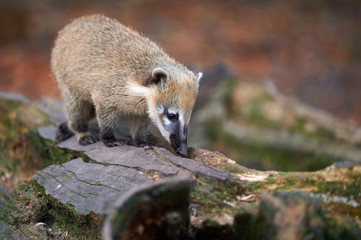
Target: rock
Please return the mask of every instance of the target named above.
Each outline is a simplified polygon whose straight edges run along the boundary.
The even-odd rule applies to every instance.
[[[189,216],[188,212],[190,185],[191,181],[187,178],[172,178],[145,185],[135,187],[129,191],[117,200],[112,211],[106,219],[103,228],[103,240],[119,239],[130,240],[134,239],[138,240],[147,239],[183,239],[188,235],[189,223]]]

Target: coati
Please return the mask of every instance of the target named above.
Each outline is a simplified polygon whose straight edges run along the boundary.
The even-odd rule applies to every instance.
[[[96,142],[99,138],[90,134],[88,130],[88,122],[96,115],[100,131],[100,138],[106,146],[111,147],[123,144],[114,138],[113,131],[120,116],[125,116],[130,119],[133,144],[138,147],[147,145],[148,126],[151,121],[157,126],[163,136],[173,147],[177,153],[187,156],[187,128],[195,102],[202,73],[195,74],[184,66],[167,55],[158,45],[131,29],[122,25],[117,21],[101,15],[90,15],[75,20],[58,33],[51,55],[51,68],[64,100],[64,108],[67,122],[60,125],[57,131],[56,139],[59,143],[75,134],[80,145],[87,145]]]

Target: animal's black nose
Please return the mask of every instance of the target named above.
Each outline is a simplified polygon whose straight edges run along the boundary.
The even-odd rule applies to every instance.
[[[187,151],[187,146],[186,144],[182,144],[176,151],[177,153],[183,156],[187,156],[188,152]]]
[[[180,139],[179,135],[173,134],[171,134],[170,137],[170,141],[172,146],[177,153],[183,156],[187,156],[187,139],[185,138],[184,140]]]

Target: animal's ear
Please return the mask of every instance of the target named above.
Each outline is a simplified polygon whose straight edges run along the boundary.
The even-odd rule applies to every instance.
[[[199,83],[203,75],[202,71],[201,73],[200,71],[197,75],[196,73],[197,81]]]
[[[164,81],[168,81],[169,79],[169,73],[165,70],[162,68],[154,68],[152,72],[152,75],[148,81],[148,85],[154,84],[158,84]]]

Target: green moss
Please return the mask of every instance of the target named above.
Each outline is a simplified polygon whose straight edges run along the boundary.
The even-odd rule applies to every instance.
[[[45,215],[50,216],[54,219],[52,228],[62,232],[68,231],[69,237],[77,239],[100,239],[100,228],[97,216],[88,215],[86,216],[77,214],[73,206],[69,204],[60,204],[54,197],[45,194],[45,189],[33,180],[28,183],[21,184],[17,190],[17,201],[19,206],[27,206],[25,205],[33,206],[32,219],[33,222],[42,222]],[[28,227],[28,222],[23,221],[23,215],[26,215],[30,213],[23,213],[24,209],[21,209],[14,221],[16,227],[22,231],[25,235],[32,236],[34,235],[34,230]]]
[[[250,192],[256,193],[261,191],[262,189],[266,184],[262,182],[253,182],[249,184],[248,183],[247,187]]]
[[[306,131],[306,119],[302,118],[297,118],[295,119],[294,120],[293,125],[289,128],[294,132],[304,134]]]
[[[221,169],[228,173],[232,173],[241,174],[245,173],[245,171],[238,168],[231,167],[227,167],[223,168],[220,167]]]
[[[19,135],[16,141],[8,140],[8,142],[14,143],[4,147],[2,151],[2,155],[6,161],[1,161],[1,166],[11,172],[16,173],[22,173],[27,172],[31,174],[38,169],[42,169],[52,164],[57,164],[69,161],[75,157],[74,155],[67,152],[63,150],[58,148],[53,142],[41,138],[35,129],[29,129],[27,133]]]
[[[48,214],[51,214],[55,220],[55,227],[63,232],[68,231],[71,236],[77,239],[100,239],[100,229],[99,222],[89,216],[82,216],[75,213],[67,206],[57,203],[55,199],[51,199],[51,207],[43,210]]]
[[[40,196],[43,202],[45,201],[46,203],[46,197],[45,188],[43,187],[34,180],[31,180],[28,184],[24,184],[19,186],[18,190],[23,193],[28,193],[27,195],[29,196],[34,196],[34,198],[30,198],[30,200],[33,200],[39,198]],[[22,197],[23,199],[25,198],[23,197]],[[30,195],[29,194],[30,191]],[[31,194],[32,193],[34,194]]]
[[[215,167],[224,171],[227,173],[232,174],[242,174],[246,172],[240,168],[236,166],[230,166],[226,165],[225,167],[225,165],[209,164],[211,166]]]
[[[228,107],[227,111],[228,115],[235,116],[242,119],[253,123],[254,124],[267,127],[279,127],[278,123],[267,118],[263,113],[263,106],[265,102],[271,102],[275,100],[262,88],[258,88],[258,94],[249,99],[244,103],[240,106],[234,106],[233,99],[234,90],[239,86],[236,85],[240,82],[233,78],[229,78],[224,81],[225,97],[224,106]]]
[[[279,123],[272,120],[271,120],[264,115],[263,105],[267,102],[272,101],[274,101],[267,93],[263,92],[263,93],[256,97],[250,99],[240,107],[236,113],[236,116],[240,117],[243,120],[245,120],[259,126],[273,128],[279,128],[280,124]]]
[[[279,192],[293,190],[298,189],[302,190],[303,189],[309,189],[309,186],[315,186],[315,182],[314,181],[304,177],[304,176],[301,177],[297,175],[293,175],[292,173],[286,174],[288,173],[276,173],[278,174],[273,174],[269,175],[269,176],[265,182],[255,182],[249,183],[246,187],[248,191],[253,193],[268,192]]]
[[[327,129],[322,127],[318,127],[313,130],[308,130],[306,126],[308,121],[304,118],[295,118],[293,124],[289,129],[292,132],[308,137],[315,139],[330,141],[331,140],[335,140],[336,138],[333,132]]]
[[[267,181],[268,184],[275,184],[276,182],[275,178],[274,180],[275,175],[273,174],[272,174],[268,176]]]
[[[355,222],[350,220],[350,219],[331,217],[327,217],[328,232],[328,239],[335,239],[333,240],[340,239],[354,239],[356,240],[355,233],[360,232],[360,229]]]
[[[305,178],[301,180],[303,186],[304,184],[305,186],[308,185],[315,186],[316,182],[315,180],[309,178]]]
[[[221,215],[225,212],[234,210],[233,207],[224,202],[232,202],[236,201],[236,196],[242,194],[245,190],[245,188],[241,186],[231,182],[220,182],[212,180],[209,180],[200,176],[197,179],[196,183],[192,189],[191,194],[191,205],[197,208],[197,210],[200,215],[205,214],[219,214]]]
[[[9,224],[13,223],[12,222],[12,212],[16,211],[16,207],[15,203],[13,199],[12,193],[8,192],[7,191],[4,187],[0,186],[0,221],[3,221]]]
[[[343,182],[331,182],[317,183],[317,189],[316,193],[327,193],[331,195],[343,196],[349,199],[357,199],[361,189],[361,184],[360,177],[354,179],[356,180],[350,183]]]
[[[252,163],[252,167],[263,170],[267,170],[270,169],[280,171],[314,171],[322,169],[330,165],[335,161],[340,160],[323,153],[315,153],[304,151],[301,149],[289,149],[268,145],[264,143],[260,143],[247,141],[242,141],[235,136],[223,130],[221,121],[216,120],[211,120],[206,123],[206,136],[215,144],[221,142],[225,144],[225,151],[230,158],[235,160],[241,165],[247,165],[248,163]]]
[[[15,101],[7,101],[0,99],[0,171],[11,172],[21,179],[23,175],[29,178],[34,174],[36,170],[44,168],[51,164],[59,164],[69,161],[77,156],[64,150],[57,148],[55,142],[41,138],[37,130],[40,125],[46,125],[50,124],[48,117],[40,111],[35,104],[26,103]],[[55,227],[64,231],[68,231],[72,237],[82,238],[94,236],[94,238],[99,237],[99,231],[100,227],[90,219],[79,215],[70,206],[64,206],[51,197],[46,195],[44,189],[34,181],[27,183],[23,183],[19,185],[16,196],[14,198],[16,202],[15,207],[21,207],[15,210],[8,205],[8,209],[16,213],[15,215],[7,214],[3,216],[8,216],[7,222],[11,221],[13,225],[26,236],[34,236],[40,239],[44,238],[43,233],[40,234],[37,228],[31,227],[28,221],[36,222],[41,220],[42,216],[49,214],[55,217]],[[32,206],[32,209],[23,208],[23,206]]]
[[[296,186],[296,183],[292,177],[290,176],[284,178],[278,174],[274,175],[275,174],[271,174],[267,179],[265,182],[253,182],[249,183],[246,187],[249,192],[256,193],[267,191],[272,192],[283,191],[287,190],[292,189]],[[268,190],[268,189],[272,189],[273,190]]]
[[[46,140],[39,136],[37,129],[40,125],[45,125],[50,124],[48,117],[37,109],[36,105],[13,101],[5,101],[0,99],[0,169],[4,169],[15,174],[32,175],[37,169],[41,169],[51,164],[62,163],[74,158],[74,155],[68,153],[58,148],[54,142]]]
[[[270,175],[266,182],[257,182],[251,183],[246,186],[248,191],[253,193],[268,192],[279,192],[297,189],[304,189],[308,192],[310,191],[317,194],[324,194],[330,198],[326,201],[323,201],[324,209],[331,212],[354,218],[361,216],[361,206],[353,206],[346,203],[351,201],[360,202],[360,197],[359,195],[361,187],[361,180],[359,176],[353,176],[355,180],[349,183],[343,182],[329,182],[323,179],[313,180],[314,176],[307,177],[303,176],[302,177],[295,175],[282,176],[282,174],[276,174],[274,175]],[[336,197],[337,201],[333,201],[331,197]],[[313,190],[315,186],[318,189]]]
[[[208,139],[212,143],[211,148],[218,150],[222,152],[242,165],[262,170],[295,171],[314,171],[322,169],[336,161],[345,160],[344,158],[335,156],[321,151],[309,151],[291,146],[277,146],[271,142],[254,140],[260,138],[260,136],[242,138],[235,136],[231,133],[222,129],[223,122],[218,119],[212,119],[205,123],[207,141]],[[241,88],[234,79],[230,79],[225,82],[224,88],[225,90],[225,106],[231,106],[228,110],[228,117],[238,120],[259,130],[264,129],[271,132],[278,129],[295,137],[299,136],[306,140],[310,139],[329,142],[338,141],[332,129],[327,129],[321,126],[315,125],[311,121],[304,117],[298,117],[292,109],[286,109],[281,113],[288,116],[286,120],[280,119],[277,121],[268,116],[265,106],[269,106],[275,105],[280,108],[282,107],[263,87],[256,87],[250,88],[250,93],[245,95],[244,102],[241,102],[239,106],[234,106],[232,97],[234,89]]]
[[[284,185],[282,190],[289,190],[294,188],[295,184],[294,180],[290,178],[289,177]]]

